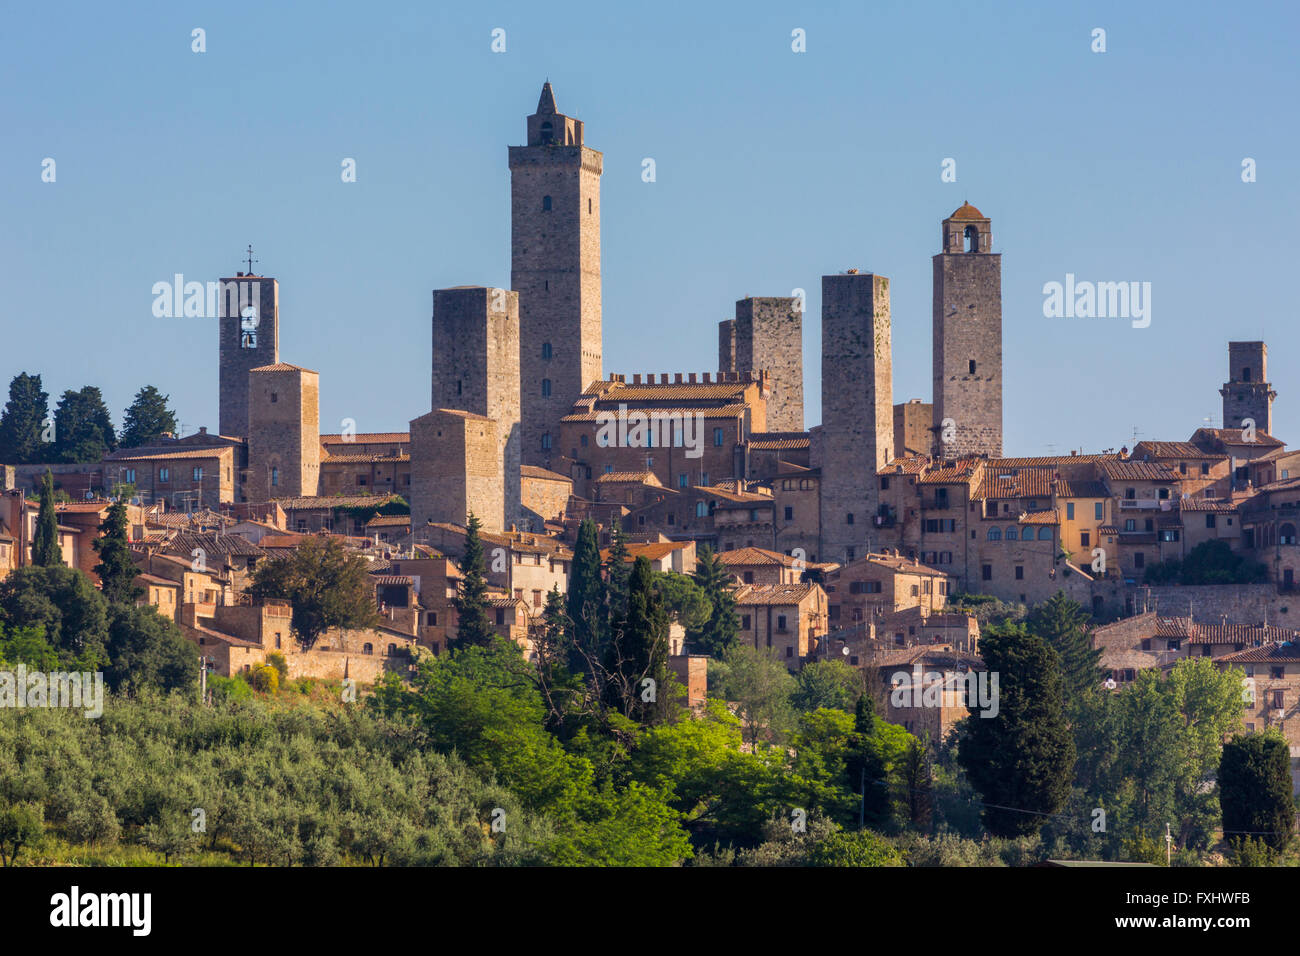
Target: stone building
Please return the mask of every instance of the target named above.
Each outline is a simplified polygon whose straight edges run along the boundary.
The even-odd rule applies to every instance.
[[[222,298],[218,320],[219,336],[219,431],[222,436],[246,439],[249,435],[249,372],[254,369],[279,363],[278,332],[278,284],[277,279],[240,272],[234,278],[221,278]]]
[[[967,202],[942,223],[942,252],[933,256],[933,419],[935,455],[948,458],[972,455],[1002,456],[1002,338],[1001,255],[992,251],[991,221]]]
[[[600,182],[603,154],[584,146],[583,122],[558,113],[550,82],[543,86],[536,113],[527,118],[527,145],[508,148],[511,183],[511,287],[519,295],[521,435],[523,463],[554,469],[553,455],[559,423],[589,384],[602,378],[600,219]]]
[[[802,368],[802,301],[791,297],[748,297],[735,302],[735,319],[721,323],[719,369],[724,372],[738,372],[743,376],[752,372],[767,371],[770,383],[767,410],[767,428],[772,431],[802,433],[804,426]]]
[[[821,560],[848,563],[870,550],[875,536],[873,518],[879,514],[880,498],[875,472],[892,458],[893,427],[890,299],[888,278],[877,275],[853,272],[822,277],[822,417],[819,466],[821,473],[821,546],[817,549]]]
[[[929,454],[932,442],[933,405],[917,399],[912,399],[905,403],[901,403],[893,405],[893,443],[894,455],[901,458]]]
[[[248,467],[244,493],[250,500],[260,502],[274,498],[313,495],[319,492],[321,448],[319,428],[319,374],[285,362],[251,369],[248,376]]]
[[[813,656],[827,632],[827,597],[820,585],[811,581],[797,584],[762,584],[742,585],[736,592],[736,610],[741,622],[737,640],[758,649],[765,649],[792,670],[798,670],[806,660]]]
[[[505,503],[506,499],[503,454],[497,422],[491,418],[460,410],[436,409],[410,422],[412,479],[410,497],[412,532],[418,536],[421,528],[431,521],[465,525],[472,513],[489,531],[499,531],[506,526]]]
[[[1267,345],[1261,341],[1229,341],[1229,378],[1220,391],[1223,401],[1223,428],[1246,428],[1248,420],[1252,422],[1256,431],[1272,434],[1272,401],[1277,396],[1267,379]]]

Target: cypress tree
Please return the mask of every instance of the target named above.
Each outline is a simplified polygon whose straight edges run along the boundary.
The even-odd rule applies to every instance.
[[[120,441],[121,447],[132,448],[146,445],[158,439],[163,432],[175,433],[178,429],[175,414],[168,405],[169,398],[152,385],[146,385],[138,391],[131,406],[126,409]]]
[[[0,418],[0,464],[30,464],[42,461],[48,449],[42,438],[43,426],[49,412],[48,393],[42,390],[41,376],[21,373],[11,380],[8,401]]]
[[[93,547],[100,557],[100,563],[95,566],[94,571],[100,577],[103,595],[112,604],[133,605],[143,591],[133,583],[138,572],[131,556],[127,532],[128,515],[125,504],[119,501],[111,505],[100,528],[100,535],[93,543]]]
[[[994,836],[1013,837],[1029,835],[1042,827],[1046,815],[1058,812],[1069,797],[1076,755],[1075,744],[1064,713],[1063,682],[1058,655],[1043,638],[1027,633],[1022,624],[991,628],[981,642],[981,653],[989,674],[999,677],[995,716],[983,716],[976,708],[960,723],[958,761],[972,785],[984,802],[983,818],[986,827]]]
[[[458,566],[463,576],[453,603],[457,613],[457,632],[456,643],[458,647],[478,646],[487,647],[491,645],[496,635],[488,613],[486,571],[484,552],[479,533],[481,525],[476,516],[471,513],[468,522],[464,553]]]
[[[1290,842],[1294,829],[1294,807],[1291,789],[1290,760],[1287,742],[1279,733],[1272,732],[1236,736],[1223,747],[1218,777],[1224,836],[1238,852],[1251,838],[1257,838],[1280,854]]]
[[[876,720],[874,699],[867,692],[858,697],[855,709],[854,731],[846,755],[845,764],[851,789],[861,799],[860,818],[866,826],[877,826],[888,823],[891,813],[891,797],[887,772],[876,735]]]
[[[32,547],[32,563],[36,566],[54,566],[63,564],[58,538],[57,517],[55,506],[52,474],[48,468],[42,482],[40,497],[40,507]]]
[[[591,662],[600,662],[606,625],[605,608],[605,589],[601,574],[600,559],[595,522],[585,518],[580,525],[570,573],[566,604],[570,632],[567,639],[570,653],[570,668],[575,671],[591,672]]]
[[[708,619],[697,628],[688,629],[686,636],[692,650],[719,659],[735,644],[739,628],[734,589],[730,575],[720,560],[707,545],[699,552],[693,577],[711,603],[713,609]]]
[[[622,528],[616,525],[614,529],[609,556],[606,563],[605,576],[608,610],[611,618],[624,615],[627,611],[632,563],[628,559],[629,554]]]
[[[1101,651],[1091,647],[1088,629],[1089,616],[1082,606],[1058,590],[1050,599],[1037,607],[1030,613],[1025,623],[1028,631],[1044,639],[1058,654],[1067,703],[1072,707],[1084,695],[1097,688],[1104,676],[1099,666]]]
[[[610,704],[620,708],[624,714],[648,724],[659,722],[668,713],[668,616],[654,581],[653,571],[646,557],[637,557],[629,577],[626,613],[615,618],[607,650],[608,656],[606,667],[611,684]]]

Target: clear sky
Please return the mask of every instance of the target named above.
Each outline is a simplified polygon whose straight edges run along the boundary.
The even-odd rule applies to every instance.
[[[1005,451],[1014,456],[1118,447],[1138,437],[1179,440],[1220,413],[1229,339],[1266,339],[1276,391],[1275,433],[1300,443],[1300,333],[1295,283],[1298,268],[1300,5],[1290,3],[732,3],[223,3],[6,3],[0,36],[0,282],[0,388],[19,370],[42,374],[52,398],[88,383],[102,387],[116,421],[143,383],[169,393],[187,432],[217,424],[217,334],[214,319],[154,318],[152,286],[178,273],[202,282],[235,272],[250,242],[260,271],[281,281],[281,359],[321,372],[323,432],[352,417],[360,432],[398,429],[430,407],[431,289],[464,284],[510,285],[508,145],[521,145],[544,78],[552,81],[560,111],[585,121],[587,145],[602,151],[604,372],[715,371],[718,320],[732,316],[736,298],[808,290],[804,351],[807,425],[820,421],[820,276],[853,267],[891,277],[895,401],[931,397],[931,264],[943,218],[968,199],[992,219],[995,249],[1003,254]],[[1151,325],[1140,329],[1123,319],[1044,318],[1044,282],[1078,280],[1151,282]],[[342,159],[356,159],[357,183],[341,182]],[[206,53],[191,52],[193,28],[206,30]],[[955,158],[957,182],[941,182],[943,159]],[[1242,183],[1242,160],[1256,160],[1257,182]],[[1092,53],[1094,28],[1106,30],[1106,53]],[[41,182],[44,158],[56,160],[56,182]],[[506,52],[491,51],[493,29],[505,29]],[[645,157],[656,160],[656,182],[641,181]],[[806,53],[791,51],[794,29],[806,31]]]

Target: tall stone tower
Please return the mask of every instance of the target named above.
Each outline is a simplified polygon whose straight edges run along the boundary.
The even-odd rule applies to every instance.
[[[1001,255],[992,252],[991,221],[967,202],[942,223],[942,252],[933,257],[933,418],[935,455],[948,458],[970,455],[1002,456],[1002,311],[1000,281]]]
[[[880,505],[878,470],[892,458],[893,421],[890,296],[888,279],[879,275],[852,273],[822,277],[822,423],[819,443],[821,470],[821,551],[816,560],[846,562],[863,557],[877,538],[873,524]]]
[[[520,520],[521,411],[520,402],[520,302],[518,293],[502,289],[467,286],[433,291],[433,322],[432,408],[465,412],[492,420],[498,446],[492,457],[500,476],[503,500],[492,509],[493,523],[487,530],[501,530],[504,524]],[[455,427],[447,434],[460,434]],[[488,518],[480,514],[486,525]]]
[[[249,373],[252,369],[278,363],[278,281],[273,278],[240,273],[234,277],[222,278],[219,300],[219,432],[223,436],[249,438]]]
[[[1277,396],[1267,379],[1267,347],[1263,341],[1229,342],[1229,378],[1220,391],[1223,401],[1223,428],[1242,428],[1244,419],[1252,419],[1256,430],[1271,435],[1272,400]]]
[[[558,113],[549,81],[543,87],[536,113],[527,119],[527,145],[509,148],[512,203],[512,287],[519,295],[520,322],[521,434],[523,463],[546,467],[558,449],[558,423],[589,384],[602,378],[600,227],[600,179],[603,155],[583,145],[583,122]]]
[[[249,411],[248,464],[245,494],[249,502],[260,503],[274,498],[318,495],[320,482],[319,377],[317,372],[286,363],[277,363],[250,370],[248,377]]]
[[[738,372],[743,376],[751,372],[769,371],[771,390],[767,403],[767,431],[800,432],[804,429],[802,367],[802,314],[799,301],[789,297],[749,297],[736,302],[734,319],[720,323],[719,336],[720,370]],[[730,351],[731,365],[725,364]]]

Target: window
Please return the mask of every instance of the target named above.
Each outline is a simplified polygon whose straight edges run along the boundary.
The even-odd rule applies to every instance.
[[[850,525],[854,525],[854,514],[849,512],[846,516],[846,524]]]
[[[270,402],[274,404],[274,403],[278,403],[278,394],[275,392],[270,392]]]
[[[541,385],[541,392],[544,397],[550,397],[552,390],[551,379],[543,379]]]
[[[588,200],[588,210],[589,214],[593,214],[593,201],[590,197]]]
[[[387,648],[387,652],[389,656],[395,656],[397,652],[397,645],[394,643],[390,643]]]
[[[784,615],[778,615],[777,620],[777,629],[780,631],[787,631],[787,617]]]
[[[855,560],[856,555],[856,551],[855,547],[846,547],[846,558],[849,562]]]
[[[1074,520],[1075,516],[1075,502],[1068,502],[1066,506],[1066,516],[1067,520]]]
[[[786,658],[792,658],[793,654],[793,646],[786,646]]]
[[[1090,547],[1090,532],[1082,532],[1080,535],[1080,541],[1081,547],[1086,548]]]
[[[496,625],[504,625],[505,621],[505,613],[503,609],[496,609]]]
[[[1163,488],[1158,489],[1158,498],[1161,500],[1165,500],[1169,499],[1170,495],[1170,489],[1166,487],[1161,487]]]
[[[1154,531],[1154,519],[1145,519],[1144,526],[1144,530],[1148,532]]]
[[[203,470],[202,466],[197,466],[192,469],[192,481],[203,481]]]
[[[124,470],[124,481],[128,483],[134,483],[136,479],[136,471],[132,468],[128,468]]]
[[[305,518],[298,518],[296,521],[296,530],[300,533],[306,532],[307,528],[307,522]]]
[[[982,567],[982,580],[987,581],[992,581],[992,565],[988,564],[984,564]]]
[[[704,501],[697,501],[695,511],[696,517],[703,518],[708,516],[708,510],[707,503]]]
[[[1001,530],[996,527],[988,529],[987,535],[988,541],[997,541],[1001,540]]]
[[[552,197],[549,195],[545,195],[543,198],[543,206],[542,204],[543,211],[551,211],[552,207]]]
[[[1124,529],[1127,532],[1132,532],[1136,530],[1136,523],[1135,519],[1126,519]]]
[[[713,435],[713,443],[715,447],[721,447],[723,444],[723,428],[714,428]]]
[[[1136,552],[1134,555],[1134,568],[1145,568],[1145,555],[1141,552]]]
[[[438,617],[437,612],[429,612],[427,615],[427,626],[436,626],[438,623]]]
[[[279,481],[279,476],[278,467],[271,467],[271,475],[270,482],[272,487],[278,487]]]
[[[551,343],[547,342],[542,344],[542,356],[543,360],[551,360],[553,352]]]
[[[747,630],[751,628],[751,619],[750,615],[743,615],[741,619],[741,628]]]
[[[549,432],[542,435],[542,449],[549,451],[552,446],[552,438]]]
[[[1126,488],[1125,493],[1125,498],[1128,500],[1134,500],[1136,497],[1136,490],[1133,488]]]
[[[1052,532],[1050,527],[1039,527],[1037,535],[1038,540],[1052,540]]]
[[[1103,520],[1103,503],[1099,501],[1094,503],[1094,520]]]
[[[1216,515],[1212,513],[1208,513],[1205,517],[1207,529],[1214,528],[1216,527]]]
[[[709,486],[709,480],[708,473],[702,471],[700,474],[699,485],[705,487]]]
[[[1282,524],[1279,529],[1278,544],[1292,545],[1296,544],[1296,528],[1294,524],[1288,522]]]
[[[882,476],[880,479],[880,486],[881,490],[888,490],[889,486],[889,480],[888,476]]]
[[[1209,464],[1205,462],[1200,463],[1200,472],[1203,477],[1209,474]]]
[[[684,489],[689,487],[689,477],[687,473],[679,473],[678,480],[679,489],[680,488]]]
[[[277,649],[282,647],[282,637],[281,632],[275,632],[275,646]]]
[[[972,358],[969,362],[969,374],[974,375],[976,372],[976,361]]]
[[[533,597],[533,605],[536,609],[542,607],[542,592],[538,589],[534,589],[532,593]]]
[[[1023,580],[1024,574],[1024,567],[1021,565],[1017,565],[1015,568],[1015,580]]]
[[[161,467],[159,470],[159,482],[165,483],[169,481],[169,467]]]
[[[1005,540],[1014,541],[1018,539],[1018,529],[1015,527],[1008,527],[1005,532],[1004,536]]]

